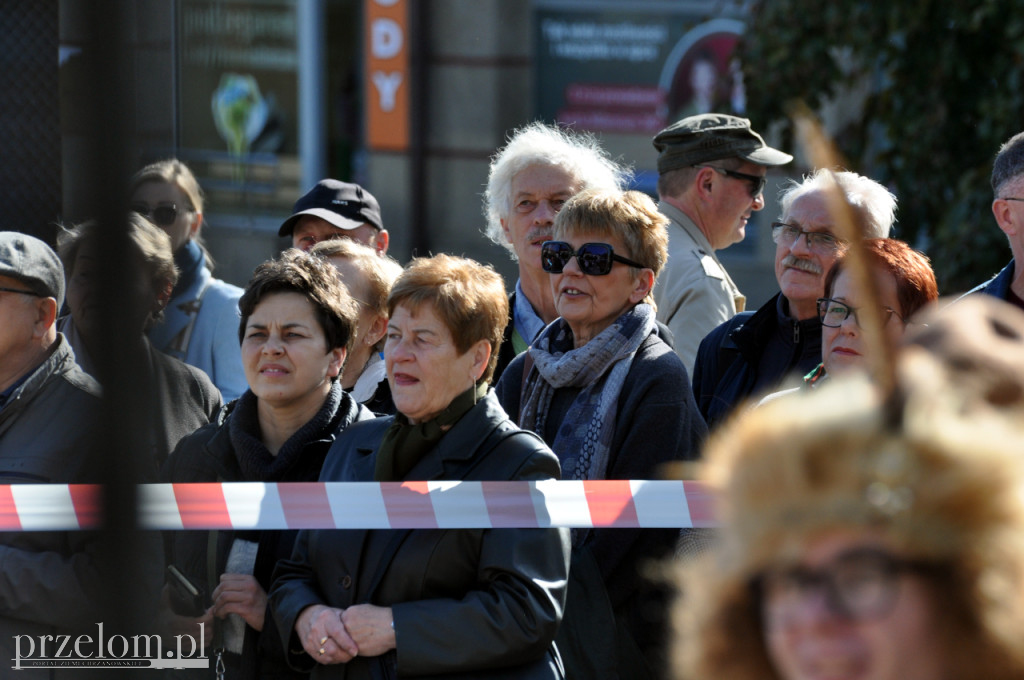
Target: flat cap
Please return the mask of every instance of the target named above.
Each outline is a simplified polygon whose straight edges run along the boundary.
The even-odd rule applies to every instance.
[[[52,248],[38,238],[17,232],[3,230],[0,234],[0,275],[11,277],[23,282],[32,292],[41,297],[56,298],[58,309],[63,305],[65,290],[64,271],[60,260]]]
[[[775,166],[789,163],[793,156],[767,146],[762,137],[752,130],[748,119],[725,114],[710,113],[692,116],[679,120],[657,134],[652,141],[659,154],[657,164],[659,173],[726,158],[739,158],[762,166]]]

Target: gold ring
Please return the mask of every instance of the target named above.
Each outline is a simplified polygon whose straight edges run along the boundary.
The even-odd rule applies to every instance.
[[[325,650],[322,646],[318,651],[320,655],[321,655],[325,654]]]

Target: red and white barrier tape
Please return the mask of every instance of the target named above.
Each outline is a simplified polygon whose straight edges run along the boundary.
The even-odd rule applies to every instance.
[[[431,481],[396,483],[254,483],[140,484],[139,505],[140,526],[149,529],[280,529],[545,528],[549,527],[616,528],[696,528],[713,526],[711,493],[703,484],[687,481],[602,480],[598,481],[488,482]],[[80,530],[101,526],[101,487],[92,485],[0,485],[0,531]]]

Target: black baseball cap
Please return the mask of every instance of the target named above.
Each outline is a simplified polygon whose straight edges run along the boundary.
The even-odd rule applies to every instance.
[[[380,208],[375,197],[359,185],[332,179],[324,179],[319,182],[308,192],[296,201],[293,207],[294,212],[282,225],[279,230],[279,236],[291,236],[297,221],[304,215],[320,217],[340,229],[347,230],[355,229],[364,224],[369,224],[379,231],[383,231]]]

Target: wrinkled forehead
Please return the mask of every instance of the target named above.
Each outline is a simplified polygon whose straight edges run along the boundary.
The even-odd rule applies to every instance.
[[[798,197],[793,201],[788,210],[783,216],[782,221],[799,227],[806,231],[834,233],[836,220],[824,196],[817,192],[812,192]]]

